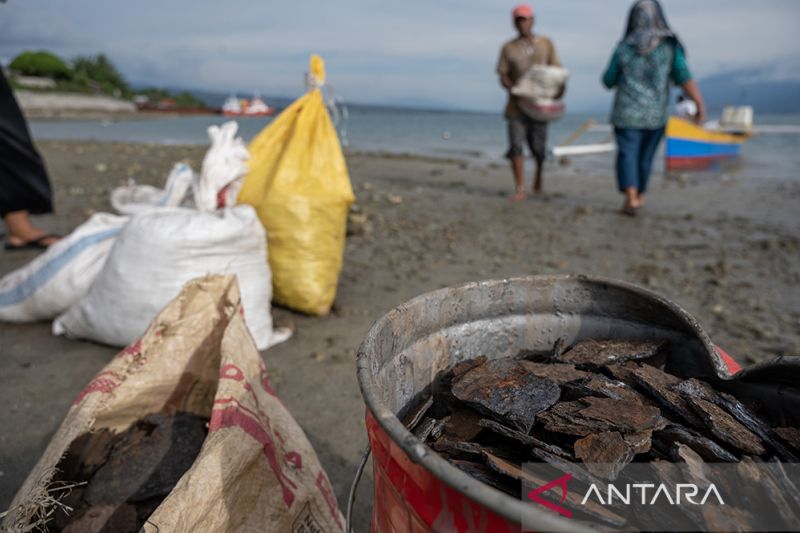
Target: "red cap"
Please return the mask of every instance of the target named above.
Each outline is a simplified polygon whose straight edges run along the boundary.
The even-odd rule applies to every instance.
[[[521,18],[533,18],[533,12],[532,7],[528,4],[520,4],[515,7],[512,12],[512,19]]]

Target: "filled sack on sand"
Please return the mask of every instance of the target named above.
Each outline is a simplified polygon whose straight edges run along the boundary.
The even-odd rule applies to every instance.
[[[220,126],[212,125],[207,130],[210,146],[204,157],[200,174],[196,174],[188,164],[183,162],[176,163],[170,173],[163,189],[148,185],[140,185],[133,182],[125,186],[115,188],[111,194],[110,200],[113,208],[121,214],[131,215],[161,207],[195,207],[202,211],[212,211],[218,208],[235,204],[243,177],[248,171],[249,153],[241,137],[237,137],[238,125],[235,121],[229,121]]]
[[[141,336],[156,313],[178,294],[185,283],[194,278],[210,274],[236,274],[241,289],[245,320],[252,333],[258,348],[263,349],[287,339],[291,333],[284,329],[273,332],[271,312],[271,279],[267,256],[265,232],[252,207],[243,205],[217,211],[205,212],[182,208],[167,208],[155,209],[135,215],[120,234],[103,268],[85,297],[56,319],[53,325],[53,334],[96,341],[114,346],[125,346]]]
[[[100,271],[117,236],[130,218],[98,212],[70,234],[52,245],[27,265],[9,273],[0,280],[0,321],[25,322],[53,318],[64,312],[86,295],[92,283]]]
[[[205,211],[210,211],[223,206],[235,204],[244,177],[247,173],[250,155],[241,137],[237,137],[238,125],[235,121],[229,121],[220,126],[213,125],[208,128],[208,134],[211,145],[204,158],[200,174],[192,183],[192,188],[195,206],[199,209]]]
[[[240,202],[255,207],[269,237],[269,255],[273,279],[274,301],[293,309],[314,315],[326,315],[334,302],[343,255],[348,211],[354,198],[344,158],[336,131],[327,110],[321,91],[325,79],[324,64],[319,56],[311,56],[309,91],[290,105],[250,143],[250,170],[244,180],[239,197]]]
[[[183,162],[176,163],[170,173],[163,189],[147,185],[141,185],[134,183],[113,189],[110,199],[112,206],[119,213],[131,215],[160,207],[194,207],[203,211],[212,211],[223,206],[234,205],[244,176],[248,170],[249,153],[241,137],[237,137],[238,125],[235,121],[229,121],[220,126],[212,125],[207,130],[210,146],[204,158],[200,174],[196,174],[188,164]]]
[[[239,291],[233,276],[215,276],[192,281],[155,317],[140,340],[124,349],[81,390],[42,456],[16,494],[0,526],[3,531],[53,530],[66,520],[83,525],[90,523],[94,531],[120,531],[123,518],[146,533],[184,531],[222,532],[239,531],[292,532],[296,533],[343,531],[344,521],[328,478],[303,430],[278,398],[242,316]],[[124,455],[116,466],[128,466],[128,472],[98,480],[107,463],[91,476],[87,487],[73,484],[70,491],[64,489],[66,481],[53,476],[57,472],[72,471],[63,464],[80,441],[107,433],[113,439],[144,423],[186,416],[208,419],[207,432],[193,431],[192,452],[198,454],[170,480],[175,484],[154,483],[177,468],[172,459],[181,432],[166,435],[166,444],[149,453]],[[76,516],[68,516],[77,493],[84,491],[83,501],[98,501],[89,508],[74,506]],[[115,488],[91,498],[101,480]],[[81,457],[95,457],[104,451],[96,446]],[[196,439],[204,439],[197,453]],[[142,505],[151,507],[142,515]],[[142,501],[144,490],[150,497]],[[132,463],[140,466],[131,472]]]
[[[111,193],[110,202],[115,211],[122,214],[131,215],[157,207],[171,207],[185,205],[185,200],[195,178],[191,167],[185,163],[176,163],[168,176],[164,189],[160,189],[149,185],[142,185],[131,183],[125,186],[115,188]]]

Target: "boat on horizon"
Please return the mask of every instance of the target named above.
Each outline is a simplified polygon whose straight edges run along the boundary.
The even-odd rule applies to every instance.
[[[260,96],[256,95],[250,100],[246,99],[238,99],[235,95],[231,95],[224,102],[221,109],[222,116],[237,116],[241,117],[256,116],[268,116],[274,114],[275,108],[266,104]]]

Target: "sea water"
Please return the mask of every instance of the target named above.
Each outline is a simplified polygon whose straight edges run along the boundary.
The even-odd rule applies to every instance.
[[[504,153],[507,148],[506,124],[500,113],[465,112],[350,106],[336,125],[346,152],[406,154],[463,161],[472,164],[504,164]],[[33,121],[29,125],[35,139],[114,141],[171,144],[208,144],[207,127],[232,119],[215,115],[196,116],[164,117],[105,120]],[[800,134],[763,134],[749,139],[742,148],[740,159],[733,165],[724,165],[724,173],[751,179],[797,179],[800,166]],[[548,136],[548,147],[561,144],[586,121],[607,122],[607,113],[569,113],[561,120],[551,123]],[[571,172],[600,172],[613,175],[614,153],[572,157],[569,168]],[[240,135],[248,142],[271,121],[273,117],[235,118],[239,125]],[[774,115],[756,114],[756,125],[800,124],[800,114]],[[613,141],[611,130],[602,128],[582,135],[576,143],[600,143]],[[657,158],[654,170],[658,174],[663,167]]]

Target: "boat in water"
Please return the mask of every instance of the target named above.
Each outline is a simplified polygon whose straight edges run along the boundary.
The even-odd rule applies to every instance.
[[[267,116],[271,115],[275,112],[275,108],[269,106],[256,94],[251,100],[245,99],[238,99],[234,94],[225,100],[221,109],[222,116]]]
[[[752,123],[753,111],[750,106],[736,108],[730,107],[723,110],[722,118],[719,122],[699,125],[692,121],[674,116],[669,119],[666,129],[666,150],[665,155],[667,171],[684,170],[700,170],[708,168],[721,161],[734,159],[739,156],[741,146],[752,134]]]

